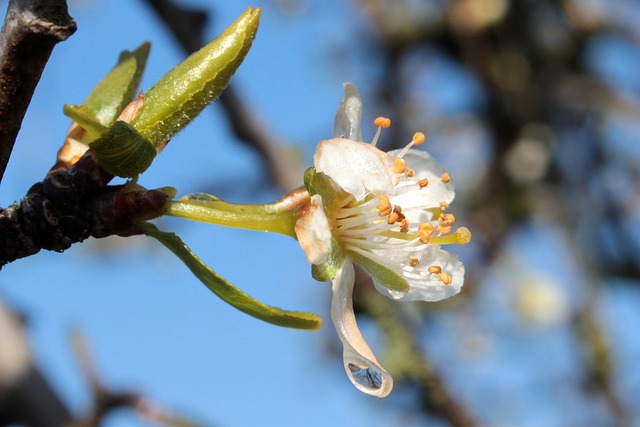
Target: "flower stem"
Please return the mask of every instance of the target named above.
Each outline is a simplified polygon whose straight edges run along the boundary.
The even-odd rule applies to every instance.
[[[275,202],[261,205],[229,203],[211,196],[205,197],[201,195],[187,196],[179,200],[168,202],[164,215],[167,215],[231,227],[278,233],[296,238],[294,226],[299,214],[300,208],[308,202],[310,197],[306,189],[297,189]]]

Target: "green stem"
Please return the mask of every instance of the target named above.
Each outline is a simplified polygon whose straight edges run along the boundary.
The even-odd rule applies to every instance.
[[[309,195],[305,189],[299,189],[290,193],[274,203],[260,205],[244,204],[235,204],[212,198],[203,200],[197,196],[188,197],[168,203],[165,211],[166,215],[231,227],[278,233],[296,238],[294,227],[301,208],[309,201]]]

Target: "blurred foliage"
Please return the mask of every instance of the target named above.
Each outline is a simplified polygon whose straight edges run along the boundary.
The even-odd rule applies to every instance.
[[[458,251],[468,269],[464,295],[438,306],[426,305],[418,316],[407,306],[401,331],[389,325],[390,316],[371,292],[361,292],[360,310],[377,320],[389,346],[389,371],[414,389],[427,414],[442,416],[452,425],[637,425],[640,419],[634,400],[640,385],[622,381],[625,365],[608,328],[616,320],[603,320],[605,294],[622,283],[637,287],[640,276],[640,131],[637,118],[640,114],[640,35],[637,24],[640,2],[593,0],[479,0],[421,1],[361,0],[357,3],[365,21],[356,50],[369,52],[365,92],[376,95],[378,104],[370,110],[385,112],[392,120],[392,127],[383,133],[382,144],[389,148],[403,146],[417,129],[428,133],[426,149],[447,166],[456,181],[458,198],[451,208],[474,233],[473,243]],[[408,348],[423,348],[423,360],[413,362],[419,369],[407,369],[407,353],[398,351],[398,334],[409,334],[416,342]],[[458,400],[453,408],[448,399]]]

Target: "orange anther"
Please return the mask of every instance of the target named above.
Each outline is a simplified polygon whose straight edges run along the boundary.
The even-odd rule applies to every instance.
[[[451,178],[449,174],[445,172],[445,173],[442,174],[440,179],[445,183],[449,183],[451,180]]]
[[[400,231],[403,233],[408,233],[409,229],[409,222],[405,219],[407,218],[402,218],[402,219],[400,222]]]
[[[405,176],[409,178],[414,176],[415,175],[415,171],[413,169],[409,168],[407,168],[405,172]]]
[[[448,274],[443,272],[438,274],[439,279],[446,285],[450,285],[452,282],[452,277]]]
[[[420,263],[419,259],[416,257],[411,256],[409,257],[409,261],[408,263],[411,267],[415,267],[419,265]]]
[[[418,229],[418,233],[420,237],[420,242],[424,244],[427,244],[434,231],[434,226],[430,223],[423,223],[419,225]]]
[[[420,145],[424,143],[425,141],[425,137],[424,133],[420,132],[416,132],[413,136],[413,137],[411,142],[415,145]]]
[[[383,195],[379,195],[378,199],[380,203],[377,207],[377,209],[379,212],[379,216],[388,216],[392,211],[392,207],[390,202],[387,196]]]
[[[401,158],[395,158],[393,164],[394,162],[394,173],[399,174],[403,173],[406,169],[406,160],[405,160]]]
[[[374,126],[379,127],[387,128],[390,126],[391,122],[389,118],[383,117],[377,117],[374,121]]]
[[[389,214],[388,224],[393,224],[400,220],[402,216],[395,211],[394,211]]]
[[[444,214],[440,215],[439,220],[439,222],[441,226],[452,226],[456,223],[456,219],[454,215],[449,213],[450,214]]]
[[[441,272],[441,267],[439,266],[429,266],[428,268],[428,272],[432,274],[440,274]]]
[[[428,179],[424,178],[422,179],[420,179],[417,183],[420,188],[424,188],[428,186],[429,182]]]
[[[447,202],[443,201],[442,202],[441,201],[439,205],[441,210],[441,211],[445,211],[449,206],[449,204]]]
[[[446,235],[451,233],[452,232],[452,228],[453,227],[449,226],[438,225],[437,230],[438,228],[438,232],[442,235]]]

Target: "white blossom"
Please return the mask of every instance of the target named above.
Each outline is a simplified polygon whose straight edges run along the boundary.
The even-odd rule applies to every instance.
[[[357,327],[352,305],[352,293],[355,277],[353,263],[357,264],[370,274],[377,290],[392,299],[436,301],[458,294],[463,284],[464,268],[456,256],[441,249],[440,244],[467,243],[470,239],[470,232],[464,227],[453,230],[457,218],[446,210],[454,198],[453,184],[445,169],[425,152],[411,148],[424,142],[424,134],[416,133],[407,148],[386,153],[375,147],[381,128],[389,125],[389,119],[375,119],[378,132],[371,144],[361,142],[360,122],[362,103],[357,89],[351,83],[345,83],[345,95],[337,112],[334,130],[335,138],[321,141],[314,156],[314,167],[307,172],[306,183],[311,199],[295,225],[296,235],[314,268],[314,277],[320,280],[332,280],[333,298],[331,316],[342,343],[345,370],[355,386],[365,393],[380,397],[388,396],[393,386],[393,379],[379,364]]]

